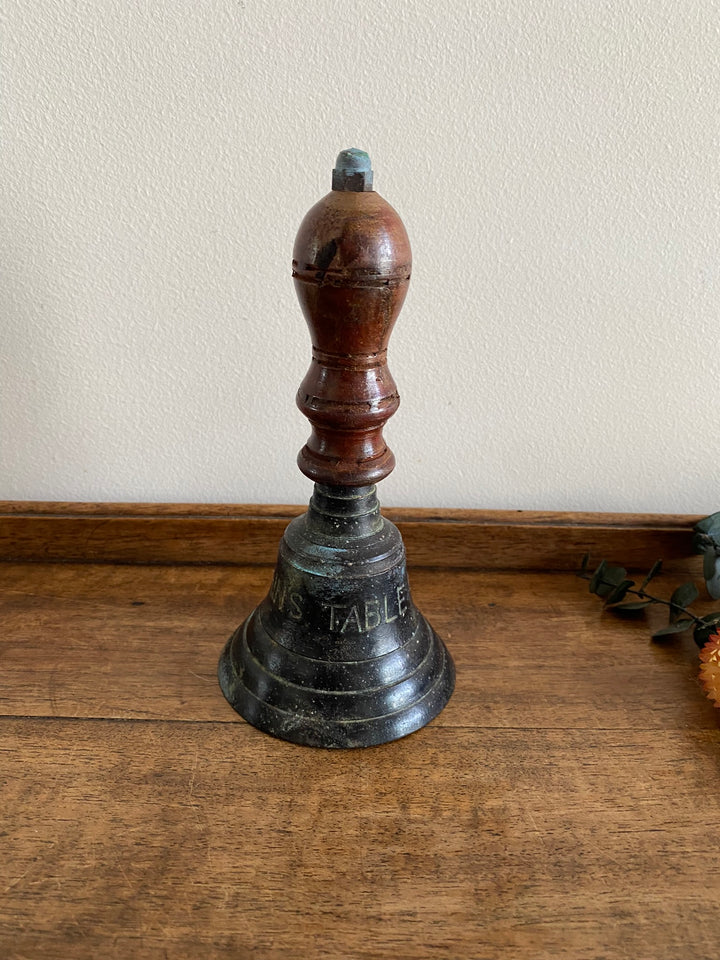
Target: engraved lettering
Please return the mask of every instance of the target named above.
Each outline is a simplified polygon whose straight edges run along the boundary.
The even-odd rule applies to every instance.
[[[365,601],[365,631],[368,632],[381,624],[381,620],[380,612],[379,608],[380,604],[378,598],[373,598]]]
[[[296,621],[301,621],[303,617],[302,604],[302,596],[298,593],[290,593],[289,598],[290,604],[289,617]]]
[[[338,621],[336,612],[345,608],[342,605],[330,604],[330,628],[329,626],[330,631],[337,629]]]
[[[344,633],[349,624],[354,621],[358,632],[363,633],[362,629],[360,617],[357,606],[352,606],[348,615],[340,630],[341,633]]]
[[[406,584],[400,584],[392,593],[378,597],[374,596],[366,599],[359,598],[356,604],[324,604],[323,607],[329,611],[329,631],[343,634],[349,631],[361,634],[369,633],[383,624],[390,624],[405,616],[409,608]],[[301,619],[301,603],[302,597],[298,594],[289,594],[288,603],[294,608],[290,615],[294,619]]]
[[[403,583],[396,588],[399,616],[404,616],[408,609],[405,594],[405,587]]]
[[[384,623],[391,623],[398,619],[398,614],[393,615],[395,616],[390,617],[388,607],[388,597],[387,595],[383,597],[384,603]]]
[[[301,592],[292,592],[287,584],[280,578],[275,575],[269,593],[270,600],[277,611],[282,613],[286,613],[288,617],[298,622],[302,621],[304,617],[303,607],[305,599]]]

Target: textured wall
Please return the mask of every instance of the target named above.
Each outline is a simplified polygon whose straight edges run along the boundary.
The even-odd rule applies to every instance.
[[[293,236],[306,209],[328,190],[335,153],[350,145],[369,150],[378,189],[403,215],[414,249],[414,279],[391,344],[390,363],[404,402],[385,431],[399,464],[381,488],[383,502],[412,505],[709,512],[720,508],[718,411],[720,9],[712,0],[506,0],[382,0],[361,4],[323,0],[4,0],[0,258],[0,498],[303,502],[311,490],[293,464],[308,431],[293,398],[309,358],[309,342],[289,278]]]

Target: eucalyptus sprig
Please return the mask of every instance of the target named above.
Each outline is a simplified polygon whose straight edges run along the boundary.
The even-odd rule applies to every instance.
[[[650,605],[665,605],[669,611],[669,623],[652,634],[652,640],[660,641],[677,636],[692,628],[694,639],[700,649],[699,681],[709,699],[720,709],[720,611],[698,617],[690,608],[700,594],[693,581],[685,582],[676,588],[668,600],[650,594],[646,588],[662,570],[662,560],[656,560],[638,588],[633,580],[628,579],[625,567],[612,565],[603,559],[591,573],[589,569],[589,554],[583,557],[578,576],[588,581],[590,592],[602,598],[605,609],[620,617],[641,617]],[[693,550],[703,555],[703,576],[708,593],[712,599],[720,600],[720,511],[698,522],[693,528]],[[636,599],[627,600],[628,594]]]
[[[603,559],[591,574],[589,568],[589,555],[585,554],[582,561],[578,576],[588,581],[590,592],[604,599],[604,608],[617,616],[626,617],[642,616],[650,605],[663,605],[669,608],[669,620],[668,625],[654,632],[651,639],[658,641],[683,633],[692,627],[694,639],[699,647],[704,646],[710,636],[720,625],[720,610],[704,616],[697,616],[689,608],[699,596],[699,591],[692,581],[681,584],[673,592],[668,600],[650,594],[645,588],[662,570],[662,560],[657,560],[646,575],[638,590],[634,581],[627,578],[627,572],[624,567],[612,565]],[[625,599],[630,594],[638,599],[629,601]],[[720,538],[720,526],[717,534]]]

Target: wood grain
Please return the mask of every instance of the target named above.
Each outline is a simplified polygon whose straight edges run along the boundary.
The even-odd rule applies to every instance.
[[[6,564],[1,566],[0,621],[4,625],[1,641],[0,714],[34,716],[239,722],[216,688],[216,665],[223,642],[268,591],[272,574],[268,568],[123,566],[58,564]],[[696,686],[697,656],[692,644],[653,646],[645,623],[617,623],[587,591],[587,584],[571,575],[465,571],[415,570],[410,579],[415,602],[447,642],[458,669],[457,691],[435,725],[498,727],[551,725],[563,728],[627,727],[640,722],[649,729],[676,725],[715,728],[715,712]],[[674,584],[660,576],[656,589],[669,595]],[[508,696],[508,676],[517,677],[517,693]]]
[[[701,695],[692,641],[653,646],[647,625],[614,621],[571,573],[419,567],[410,573],[414,599],[448,643],[457,666],[457,691],[437,721],[405,740],[362,751],[319,751],[276,741],[249,727],[228,707],[216,683],[215,668],[224,639],[267,591],[272,573],[267,566],[158,564],[0,563],[0,957],[10,960],[44,957],[54,960],[187,958],[347,960],[564,960],[716,960],[720,917],[720,713]],[[657,591],[670,593],[674,578],[661,575]]]
[[[312,340],[312,361],[296,395],[297,406],[310,421],[312,434],[298,456],[298,467],[308,477],[321,484],[357,486],[376,483],[391,472],[396,462],[383,437],[383,426],[399,405],[398,391],[386,361],[390,335],[406,295],[411,273],[411,252],[407,233],[396,211],[375,191],[333,190],[311,207],[300,225],[293,249],[293,276],[295,288]]]
[[[0,720],[4,775],[3,856],[0,862],[0,944],[6,957],[136,958],[325,958],[423,960],[428,957],[546,960],[635,957],[672,960],[716,957],[719,912],[718,847],[718,737],[716,731],[427,728],[404,741],[366,751],[326,753],[269,740],[242,724]]]
[[[274,564],[280,539],[288,522],[306,509],[300,506],[142,504],[97,504],[0,502],[0,560],[136,563],[168,563]],[[405,542],[409,564],[416,567],[527,570],[575,570],[585,551],[597,558],[619,560],[630,569],[646,569],[660,556],[669,564],[685,562],[691,551],[691,527],[700,517],[682,515],[562,513],[531,511],[434,510],[386,507],[383,514],[398,524]]]

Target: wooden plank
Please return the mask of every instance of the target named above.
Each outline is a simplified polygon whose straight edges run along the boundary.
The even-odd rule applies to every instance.
[[[1,715],[240,722],[219,693],[215,675],[218,656],[226,638],[268,591],[271,575],[267,567],[178,567],[7,563],[0,568],[0,711]],[[716,728],[716,714],[697,684],[697,652],[690,638],[664,646],[652,645],[647,624],[616,621],[587,590],[587,585],[570,574],[522,574],[517,572],[414,570],[410,582],[418,606],[447,641],[458,667],[457,691],[436,725],[493,728],[549,725],[567,730],[605,728]],[[662,575],[656,582],[659,593],[669,596],[676,582]],[[714,608],[712,602],[698,603],[698,613]]]
[[[246,505],[99,504],[0,502],[0,561],[38,561],[191,564],[274,564],[286,524],[305,507]],[[485,569],[575,570],[583,554],[622,561],[631,570],[647,568],[660,556],[668,563],[685,561],[691,553],[691,527],[698,517],[681,515],[556,513],[525,511],[385,509],[384,514],[402,529],[410,566]]]
[[[709,958],[717,957],[720,886],[718,731],[677,729],[540,729],[524,726],[521,715],[516,728],[431,727],[394,744],[357,752],[317,751],[273,741],[240,724],[0,720],[3,820],[0,841],[0,955],[9,958],[206,958],[338,960],[424,960],[436,956],[464,960],[591,960]]]
[[[693,642],[653,646],[646,624],[620,623],[604,613],[583,582],[566,573],[417,569],[411,575],[413,596],[450,646],[458,669],[457,691],[437,721],[405,740],[364,751],[317,751],[275,741],[248,726],[229,709],[216,685],[215,665],[224,639],[267,590],[271,574],[267,566],[168,566],[7,562],[0,567],[0,924],[0,956],[71,958],[175,958],[405,960],[447,957],[455,960],[595,960],[716,958],[720,915],[720,783],[718,714],[699,690]],[[660,576],[657,590],[670,593],[673,578]]]

